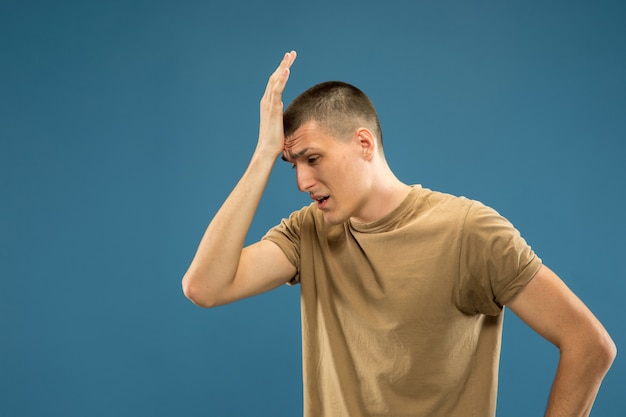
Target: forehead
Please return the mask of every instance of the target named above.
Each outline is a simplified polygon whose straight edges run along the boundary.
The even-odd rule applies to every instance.
[[[328,147],[333,142],[333,138],[314,121],[310,121],[305,123],[300,127],[291,135],[285,139],[284,151],[286,155],[293,158],[298,156],[308,149],[312,148],[319,149]]]

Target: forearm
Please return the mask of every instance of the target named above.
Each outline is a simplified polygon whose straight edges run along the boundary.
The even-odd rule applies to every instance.
[[[520,318],[539,334],[559,348],[560,358],[545,417],[583,417],[589,415],[600,385],[616,354],[616,347],[610,336],[599,321],[574,293],[549,268],[542,266],[532,279],[508,305]]]
[[[607,343],[597,345],[583,353],[579,348],[571,351],[562,348],[558,367],[550,395],[545,417],[587,417],[590,413],[601,383],[615,356],[615,347],[610,338]]]
[[[247,169],[240,180],[211,221],[202,238],[194,258],[183,279],[183,288],[186,296],[199,305],[212,305],[219,294],[232,283],[235,276],[247,233],[251,224],[277,156],[261,152],[257,149]]]
[[[209,307],[250,294],[250,291],[239,291],[236,297],[228,297],[229,289],[236,287],[233,283],[236,277],[246,236],[278,155],[284,150],[283,114],[282,93],[289,76],[289,69],[296,57],[295,51],[285,54],[278,68],[270,77],[264,94],[260,103],[260,114],[259,137],[256,149],[245,173],[210,223],[201,241],[195,256],[187,272],[183,278],[183,289],[186,296],[196,304]],[[256,290],[267,288],[257,283]]]

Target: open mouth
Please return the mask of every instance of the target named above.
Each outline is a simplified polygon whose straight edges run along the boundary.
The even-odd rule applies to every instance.
[[[317,200],[318,208],[321,209],[325,208],[327,202],[330,196],[326,196],[319,198],[315,199],[316,202]]]

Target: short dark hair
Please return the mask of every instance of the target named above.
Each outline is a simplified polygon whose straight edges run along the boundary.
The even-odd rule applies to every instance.
[[[283,117],[285,138],[287,138],[305,123],[315,121],[323,129],[327,129],[329,133],[342,137],[352,134],[357,128],[362,127],[368,128],[377,138],[382,149],[382,132],[378,116],[373,104],[366,94],[353,85],[339,81],[328,81],[313,86],[295,98],[285,111]]]

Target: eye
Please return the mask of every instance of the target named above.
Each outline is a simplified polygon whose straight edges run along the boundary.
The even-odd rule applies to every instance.
[[[319,158],[318,154],[307,158],[307,162],[310,164],[313,164],[317,162]]]

